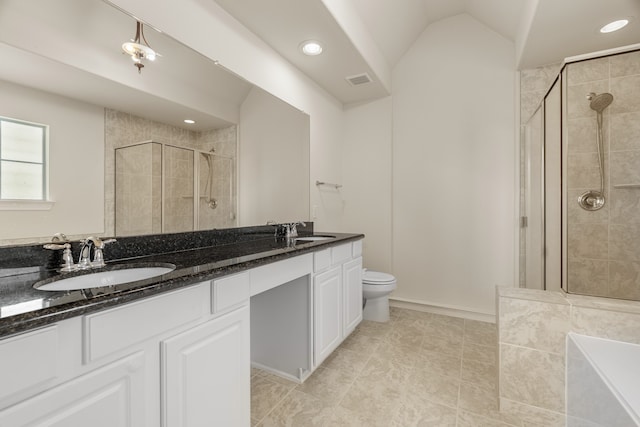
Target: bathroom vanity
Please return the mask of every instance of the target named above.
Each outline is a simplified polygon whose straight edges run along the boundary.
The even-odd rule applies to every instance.
[[[156,278],[89,293],[75,291],[55,293],[33,290],[33,280],[3,278],[0,301],[0,360],[0,425],[101,426],[250,426],[250,376],[251,364],[298,382],[303,382],[358,324],[362,318],[362,234],[333,234],[331,239],[296,243],[262,235],[246,237],[235,242],[166,253],[140,258],[141,262],[172,262],[177,266],[173,272]],[[203,233],[181,233],[195,236]]]

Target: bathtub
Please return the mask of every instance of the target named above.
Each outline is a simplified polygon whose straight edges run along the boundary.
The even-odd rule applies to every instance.
[[[570,333],[567,338],[567,427],[640,427],[640,345]]]

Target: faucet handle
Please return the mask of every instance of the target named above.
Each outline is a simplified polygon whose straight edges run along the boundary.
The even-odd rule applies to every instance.
[[[96,248],[99,249],[104,249],[104,247],[108,244],[112,243],[117,242],[117,240],[113,238],[105,240],[103,240],[98,239],[98,240],[96,243]]]
[[[62,244],[50,243],[48,244],[43,245],[44,250],[45,249],[52,250],[57,250],[70,248],[71,247],[69,243]]]
[[[61,272],[67,272],[76,270],[76,265],[74,264],[71,249],[71,245],[68,243],[61,244],[57,244],[51,243],[52,244],[47,244],[42,247],[50,250],[55,250],[64,249],[62,257],[63,261],[61,265]]]
[[[106,245],[118,241],[115,239],[111,239],[103,240],[97,239],[99,240],[95,243],[94,254],[94,259],[91,263],[91,267],[94,268],[104,267],[106,264],[104,260],[104,254],[103,250]]]
[[[304,222],[300,221],[296,222],[294,222],[289,224],[285,224],[288,226],[287,231],[287,236],[292,237],[297,237],[298,235],[297,230],[297,226],[301,224],[304,228],[306,225]]]

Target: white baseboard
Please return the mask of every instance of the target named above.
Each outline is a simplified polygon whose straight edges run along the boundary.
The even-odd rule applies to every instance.
[[[472,320],[485,321],[483,322],[495,323],[496,319],[494,314],[479,312],[464,308],[449,306],[436,305],[429,302],[395,297],[389,297],[390,306],[418,311],[444,315]]]

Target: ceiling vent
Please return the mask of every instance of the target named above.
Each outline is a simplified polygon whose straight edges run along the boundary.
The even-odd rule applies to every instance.
[[[372,80],[368,74],[366,73],[362,73],[364,74],[360,74],[346,77],[346,80],[353,86],[357,86],[365,84],[372,82]]]

